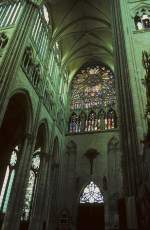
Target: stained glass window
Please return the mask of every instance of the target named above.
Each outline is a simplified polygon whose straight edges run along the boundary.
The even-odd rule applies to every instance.
[[[101,66],[97,64],[87,65],[81,68],[75,76],[72,81],[71,86],[71,114],[69,122],[69,133],[90,132],[104,131],[107,130],[117,128],[117,116],[115,111],[117,106],[116,105],[115,79],[115,78],[111,70],[110,70],[104,66]]]
[[[136,29],[138,30],[142,30],[149,29],[150,27],[150,9],[144,8],[143,8],[138,11],[136,13],[134,17],[134,21]]]
[[[99,188],[92,180],[85,188],[82,194],[81,195],[80,199],[80,203],[104,203],[104,200]]]
[[[7,27],[12,25],[16,23],[19,18],[20,12],[21,14],[22,5],[21,1],[15,2],[17,1],[10,1],[8,5],[8,3],[6,0],[6,3],[1,3],[1,0],[0,2],[0,28],[3,27]]]
[[[70,124],[69,122],[70,128],[69,126],[70,132],[74,133],[72,132],[77,132],[78,130],[78,117],[76,113],[72,113],[70,120]]]
[[[49,23],[49,14],[46,6],[44,4],[43,6],[43,11],[44,17],[47,23]]]
[[[115,79],[113,74],[110,70],[105,67],[101,67],[98,65],[93,65],[80,70],[73,79],[72,81],[71,90],[72,94],[71,107],[73,110],[76,109],[92,108],[97,107],[99,108],[105,106],[112,106],[114,105],[116,100],[115,87]]]
[[[19,148],[17,145],[12,152],[10,157],[9,164],[7,166],[5,175],[1,191],[0,196],[0,212],[5,213],[7,209],[8,204],[11,192],[13,184],[16,171],[15,172],[16,168],[17,160],[17,156],[19,149]]]
[[[93,131],[97,130],[97,126],[96,113],[93,111],[91,111],[88,118],[88,131]]]
[[[33,202],[34,196],[34,194],[36,190],[37,179],[40,166],[40,157],[41,147],[34,152],[32,159],[31,169],[29,175],[29,177],[27,185],[26,192],[25,196],[24,203],[23,211],[21,219],[22,220],[28,221],[28,220],[30,216],[31,207]]]

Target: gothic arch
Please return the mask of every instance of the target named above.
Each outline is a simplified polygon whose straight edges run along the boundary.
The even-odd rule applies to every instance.
[[[46,119],[44,119],[40,121],[39,124],[38,130],[41,129],[42,129],[42,133],[43,145],[43,150],[44,152],[48,152],[49,150],[49,132],[48,123]]]
[[[136,12],[143,8],[147,8],[146,7],[150,8],[150,4],[148,3],[139,3],[139,4],[132,8],[131,9],[131,13],[133,18],[135,16]]]
[[[14,91],[9,95],[5,109],[3,120],[3,121],[0,128],[3,130],[3,135],[6,131],[8,135],[11,135],[11,139],[17,131],[19,128],[20,130],[20,134],[18,134],[18,138],[23,138],[23,137],[26,133],[30,133],[32,129],[33,119],[33,109],[31,100],[29,94],[26,90],[20,90],[22,89]],[[13,132],[13,134],[10,133]],[[7,142],[9,139],[8,137],[8,139]],[[20,125],[20,129],[19,127]]]
[[[38,192],[40,180],[42,176],[40,173],[41,170],[43,166],[43,159],[47,157],[46,151],[48,147],[47,148],[48,143],[47,138],[47,129],[46,120],[42,120],[39,124],[37,132],[36,140],[34,148],[34,151],[32,152],[30,170],[29,172],[25,196],[24,199],[24,204],[23,206],[21,220],[24,222],[20,223],[26,222],[27,226],[30,222],[30,218],[32,215],[32,210],[34,210],[36,204],[36,200],[37,198],[35,194],[38,194]]]
[[[23,88],[19,88],[21,89],[17,89],[13,91],[10,93],[8,98],[7,101],[6,110],[10,100],[15,96],[19,95],[23,95],[25,97],[26,103],[26,108],[28,116],[27,119],[26,132],[30,132],[32,130],[33,122],[33,117],[34,113],[33,106],[30,94],[29,94],[28,90],[27,90]]]
[[[99,188],[104,200],[105,200],[105,192],[103,188],[103,185],[95,181],[95,179],[89,179],[87,182],[81,185],[78,192],[77,203],[80,204],[80,198],[85,188],[89,185],[91,181]]]
[[[32,121],[31,116],[32,118],[31,103],[30,99],[24,90],[18,90],[12,93],[9,97],[6,108],[2,124],[0,128],[0,146],[1,148],[0,161],[3,162],[1,169],[0,176],[0,191],[4,190],[4,195],[1,200],[0,212],[6,213],[7,207],[14,182],[17,175],[21,157],[22,157],[22,150],[24,146],[25,137],[26,138],[30,132]],[[8,193],[8,184],[10,186],[10,190]],[[6,182],[7,175],[9,175],[9,180],[8,178]],[[7,202],[5,201],[7,196]]]

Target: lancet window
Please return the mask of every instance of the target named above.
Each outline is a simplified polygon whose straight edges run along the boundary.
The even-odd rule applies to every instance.
[[[19,148],[17,145],[12,152],[10,157],[9,162],[7,166],[4,178],[3,183],[1,190],[0,197],[0,211],[1,213],[5,213],[7,209],[8,204],[11,192],[14,181],[15,176],[16,172],[16,169],[18,157]]]
[[[31,34],[31,38],[34,44],[35,49],[38,54],[39,58],[43,61],[46,55],[46,51],[48,46],[49,34],[49,14],[47,9],[45,5],[43,5],[42,9],[38,10],[37,13],[34,26],[33,27]]]
[[[71,114],[69,125],[71,126],[69,128],[70,132],[75,133],[73,132],[77,132],[79,128],[78,125],[78,117],[76,113],[72,113],[72,116]]]
[[[149,29],[150,27],[150,9],[144,8],[140,9],[142,10],[137,11],[134,17],[134,21],[136,29],[138,30]]]
[[[92,181],[84,188],[84,189],[80,197],[80,203],[82,204],[87,203],[91,204],[96,203],[104,203],[103,195],[102,195],[98,186]]]
[[[49,21],[49,14],[46,6],[44,4],[43,7],[43,13],[45,20],[47,23],[48,25]]]
[[[25,51],[23,55],[22,63],[22,67],[27,76],[31,82],[32,82],[33,86],[38,87],[41,80],[41,65],[37,62],[35,60],[32,47],[26,47]]]
[[[97,130],[97,124],[96,113],[93,111],[91,111],[88,117],[88,131],[93,131]]]
[[[10,0],[8,5],[8,1],[7,3],[0,3],[0,27],[7,27],[12,25],[15,24],[19,17],[19,15],[21,11],[22,5],[22,1],[14,2],[10,3]]]
[[[26,192],[25,194],[24,205],[21,219],[25,221],[28,221],[29,219],[32,206],[34,199],[34,197],[36,189],[38,177],[40,165],[41,160],[40,157],[41,147],[34,152],[32,159],[31,170],[30,168],[29,178],[27,184]]]
[[[71,89],[71,114],[69,122],[69,133],[89,132],[102,131],[117,128],[116,100],[115,83],[115,78],[113,74],[109,69],[104,66],[101,66],[97,64],[87,65],[84,67],[82,67],[72,80]]]

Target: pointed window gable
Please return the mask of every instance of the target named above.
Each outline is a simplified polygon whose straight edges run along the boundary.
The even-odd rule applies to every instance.
[[[92,180],[85,188],[83,191],[83,193],[81,195],[80,199],[80,203],[104,203],[104,200],[99,188]]]

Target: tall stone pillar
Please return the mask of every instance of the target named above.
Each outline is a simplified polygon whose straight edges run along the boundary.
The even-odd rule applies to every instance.
[[[45,224],[46,224],[45,221],[44,215],[45,201],[46,197],[45,196],[46,182],[47,176],[48,164],[49,158],[49,154],[44,152],[41,152],[41,159],[40,170],[38,182],[36,192],[35,198],[33,206],[33,210],[31,216],[29,228],[29,230],[31,229],[38,230],[42,229]]]
[[[2,230],[12,230],[16,229],[17,230],[19,228],[21,212],[22,212],[22,203],[25,189],[24,188],[27,174],[27,170],[30,160],[31,153],[33,145],[33,136],[29,133],[25,135],[25,137],[22,149],[20,155],[21,157],[17,171],[16,176],[13,187],[13,191],[11,194],[9,202],[5,216],[2,228]]]
[[[121,141],[123,152],[124,182],[125,188],[124,188],[127,195],[136,194],[139,175],[138,158],[138,151],[139,153],[136,128],[135,117],[133,106],[133,102],[132,98],[131,87],[129,77],[130,79],[128,68],[128,64],[127,60],[125,44],[123,28],[122,24],[122,20],[120,6],[120,0],[116,0],[114,1],[110,1],[112,12],[112,17],[111,15],[113,32],[115,63],[115,72],[117,83],[117,90],[120,112],[120,119]]]
[[[127,59],[127,53],[125,44],[125,40],[123,28],[123,24],[121,12],[121,6],[120,8],[121,0],[115,0],[110,2],[112,12],[111,16],[112,22],[113,37],[114,43],[115,72],[117,83],[118,97],[120,113],[120,119],[121,141],[123,155],[122,158],[123,173],[124,193],[126,197],[136,198],[137,194],[139,179],[140,175],[139,168],[138,156],[139,152],[138,145],[138,140],[136,126],[133,101],[130,81],[129,66]],[[133,225],[136,226],[136,223]],[[137,228],[132,228],[135,229]]]
[[[23,1],[22,4],[23,4],[22,9],[23,7],[21,14],[19,18],[19,22],[16,26],[16,28],[15,32],[12,37],[9,46],[9,48],[6,53],[1,64],[0,69],[0,108],[1,113],[3,113],[3,109],[2,109],[5,104],[6,97],[9,91],[9,87],[14,78],[20,63],[26,42],[29,35],[35,22],[36,10],[35,6],[31,3],[28,1]]]

